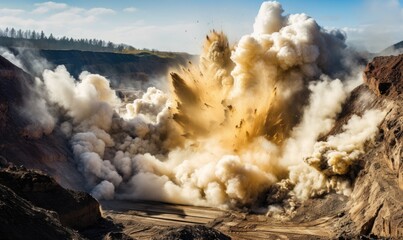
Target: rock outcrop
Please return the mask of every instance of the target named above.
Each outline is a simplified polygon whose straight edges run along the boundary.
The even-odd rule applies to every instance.
[[[35,170],[29,170],[22,168],[10,167],[12,168],[0,168],[0,184],[7,187],[23,198],[29,201],[34,205],[41,208],[56,212],[61,223],[65,226],[76,229],[82,229],[95,224],[101,217],[101,215],[98,202],[93,197],[86,193],[64,189],[52,178]]]
[[[354,188],[347,206],[349,210],[347,215],[353,226],[346,232],[346,236],[350,237],[362,235],[366,236],[399,239],[403,238],[403,121],[403,97],[402,93],[403,81],[403,55],[386,57],[378,57],[368,64],[364,73],[365,84],[354,90],[331,134],[339,132],[342,125],[352,114],[362,114],[366,109],[375,108],[387,110],[385,118],[379,127],[380,130],[374,145],[367,146],[367,151],[361,158],[360,166],[361,170],[357,170],[358,174],[354,183]]]
[[[78,240],[83,238],[78,233],[62,225],[57,217],[56,213],[35,206],[30,202],[22,198],[16,194],[10,189],[0,184],[0,238],[5,240],[28,239],[73,239]]]
[[[386,97],[393,101],[397,98],[401,98],[403,90],[403,59],[402,55],[394,57],[375,57],[372,62],[368,64],[364,72],[365,81],[368,86],[377,96]]]
[[[349,198],[330,194],[322,198],[314,198],[302,203],[301,207],[297,208],[297,213],[293,220],[303,222],[326,216],[334,218],[330,221],[334,228],[334,232],[343,239],[366,238],[378,238],[403,239],[403,233],[403,107],[403,55],[398,56],[378,57],[368,64],[364,72],[364,83],[353,90],[333,128],[328,134],[322,137],[323,138],[343,132],[343,127],[353,115],[362,116],[368,109],[381,109],[387,112],[385,117],[379,126],[379,131],[373,143],[368,143],[365,152],[346,177],[350,178],[353,184],[353,189]]]
[[[75,231],[95,225],[102,219],[98,202],[87,193],[63,189],[54,179],[36,170],[28,170],[23,167],[17,167],[3,159],[0,165],[0,239],[82,239],[79,233]]]
[[[193,226],[187,226],[173,227],[162,231],[156,236],[151,239],[156,240],[179,240],[177,239],[186,240],[201,240],[205,239],[214,240],[230,240],[230,237],[212,228],[201,225],[195,225]]]

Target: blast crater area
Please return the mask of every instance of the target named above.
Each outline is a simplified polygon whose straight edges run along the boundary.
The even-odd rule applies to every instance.
[[[55,49],[62,40],[56,39],[43,50],[41,38],[31,41],[32,46],[21,46],[25,41],[6,37],[7,47],[0,50],[0,239],[318,239],[403,239],[403,170],[402,157],[403,57],[396,44],[386,51],[395,55],[361,53],[347,45],[345,32],[323,28],[307,14],[286,14],[279,2],[263,2],[255,19],[252,32],[231,43],[224,32],[213,30],[205,37],[200,55],[151,51],[139,52],[122,45],[82,45],[99,51]]]

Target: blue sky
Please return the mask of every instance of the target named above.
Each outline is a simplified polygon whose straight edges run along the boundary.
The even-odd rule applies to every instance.
[[[123,0],[119,1],[103,0],[65,0],[51,2],[36,0],[0,1],[0,28],[10,27],[35,30],[42,30],[48,34],[52,33],[56,36],[64,36],[79,38],[94,38],[121,43],[126,43],[138,48],[146,48],[173,51],[184,51],[192,53],[198,53],[205,35],[210,29],[222,30],[228,34],[231,42],[236,42],[242,35],[251,33],[254,19],[263,1],[251,0],[242,1],[238,0],[206,0],[202,1],[180,0]],[[285,14],[300,13],[305,13],[315,18],[318,24],[326,28],[340,28],[347,32],[349,43],[358,47],[378,51],[391,44],[403,40],[403,0],[308,0],[281,0]]]

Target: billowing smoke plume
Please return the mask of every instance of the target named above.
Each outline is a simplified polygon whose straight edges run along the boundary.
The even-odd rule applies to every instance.
[[[308,165],[301,163],[290,167],[290,181],[296,184],[294,191],[298,197],[304,199],[322,194],[334,190],[341,194],[349,195],[351,191],[350,183],[344,176],[349,173],[351,167],[357,164],[360,157],[364,152],[366,143],[374,140],[375,135],[378,131],[377,124],[385,117],[385,112],[378,110],[369,110],[361,116],[354,115],[343,128],[344,132],[333,136],[329,136],[326,141],[316,142],[313,147],[313,153],[306,155],[304,160]],[[318,171],[313,171],[312,167],[316,169]]]
[[[79,77],[80,81],[77,85],[74,78],[69,74],[64,66],[59,66],[53,71],[45,70],[43,74],[43,80],[49,91],[49,97],[51,101],[57,103],[62,107],[68,111],[68,115],[74,118],[74,122],[79,122],[81,126],[86,128],[91,126],[108,131],[111,126],[113,111],[112,107],[116,106],[120,102],[114,91],[110,89],[109,82],[107,79],[99,75],[94,75],[84,71]]]
[[[69,137],[78,168],[87,179],[87,186],[95,197],[107,199],[147,199],[179,203],[225,207],[243,206],[253,203],[259,195],[281,181],[291,196],[302,199],[333,191],[348,195],[351,184],[346,176],[377,132],[377,126],[384,114],[376,110],[369,111],[360,116],[354,116],[343,128],[344,132],[327,138],[325,142],[316,142],[331,130],[336,118],[351,90],[361,82],[360,76],[354,74],[353,66],[346,66],[345,35],[337,31],[329,32],[320,27],[313,19],[304,14],[284,15],[281,5],[276,2],[264,2],[255,20],[253,33],[242,37],[236,46],[231,46],[223,33],[213,31],[206,39],[198,66],[193,64],[171,74],[171,92],[165,93],[153,87],[142,93],[137,91],[135,99],[120,101],[104,77],[84,72],[77,81],[71,77],[64,67],[58,67],[55,71],[45,70],[43,77],[51,101],[58,104],[67,117],[61,125],[63,132]]]
[[[19,110],[19,111],[25,119],[29,119],[27,126],[26,125],[22,133],[26,138],[36,139],[40,138],[44,135],[50,134],[54,129],[56,122],[56,120],[53,115],[49,112],[47,103],[45,99],[43,98],[42,93],[38,91],[43,88],[41,81],[35,81],[32,86],[28,86],[29,88],[29,93],[26,95],[24,95],[24,104]]]

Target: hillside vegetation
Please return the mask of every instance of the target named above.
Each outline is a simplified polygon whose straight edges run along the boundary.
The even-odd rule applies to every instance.
[[[138,49],[132,46],[125,44],[117,44],[110,41],[106,41],[98,39],[89,39],[83,38],[77,39],[70,37],[62,36],[64,37],[56,37],[52,34],[48,35],[42,31],[40,32],[28,30],[24,30],[11,28],[12,29],[7,28],[5,29],[0,29],[0,46],[8,48],[21,48],[19,47],[52,50],[74,50],[98,52],[109,52],[131,54],[147,53],[156,55],[160,57],[169,57],[174,58],[177,54],[182,55],[186,53],[179,53],[160,51],[153,49],[141,48],[143,49]]]
[[[51,34],[48,36],[43,31],[39,32],[27,30],[27,31],[5,28],[7,29],[0,29],[0,48],[2,48],[1,55],[6,57],[14,55],[14,59],[21,62],[20,65],[25,71],[35,76],[40,76],[44,69],[51,69],[63,64],[76,80],[82,71],[87,71],[105,76],[111,81],[112,86],[117,87],[135,87],[150,86],[147,82],[151,79],[156,79],[166,74],[169,70],[185,64],[194,57],[188,53],[168,52],[160,51],[153,49],[138,49],[128,45],[122,44],[117,44],[97,39],[77,39],[65,37],[57,38]]]

